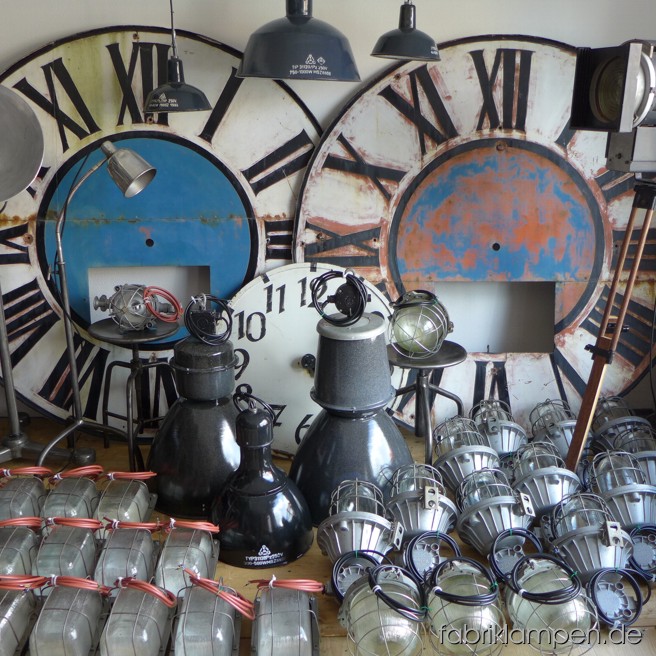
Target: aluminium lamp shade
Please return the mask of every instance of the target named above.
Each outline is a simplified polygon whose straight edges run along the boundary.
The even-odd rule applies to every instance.
[[[440,61],[440,54],[435,40],[426,33],[416,29],[416,6],[407,0],[400,8],[399,27],[383,34],[377,41],[370,55],[378,57],[401,60],[436,61]]]
[[[312,0],[286,0],[286,16],[263,25],[250,36],[237,75],[239,77],[257,77],[275,79],[292,79],[338,81],[359,81],[360,79],[349,42],[342,33],[327,23],[312,17]]]

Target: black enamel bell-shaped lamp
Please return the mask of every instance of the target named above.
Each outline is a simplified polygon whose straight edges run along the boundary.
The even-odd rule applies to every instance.
[[[235,384],[235,367],[237,360],[232,344],[229,340],[232,324],[229,310],[225,302],[210,295],[201,295],[192,299],[185,311],[185,325],[190,332],[189,336],[175,344],[170,364],[174,374],[179,397],[169,410],[159,429],[148,456],[147,468],[157,473],[152,486],[157,495],[156,507],[159,511],[177,517],[207,518],[213,501],[239,464],[240,452],[235,439],[235,424],[237,413],[232,400]]]
[[[385,319],[377,314],[365,312],[368,296],[366,286],[351,270],[327,272],[313,280],[311,287],[313,305],[322,317],[317,326],[318,339],[315,376],[311,396],[322,408],[303,437],[290,469],[290,475],[308,502],[313,521],[317,526],[328,517],[333,490],[346,479],[370,482],[381,488],[385,501],[389,501],[392,473],[401,466],[411,464],[413,459],[405,440],[385,408],[394,395],[385,340]],[[336,277],[344,277],[344,282],[332,296],[326,293],[326,281]],[[328,315],[327,308],[334,304],[336,311]]]
[[[296,560],[310,548],[313,540],[312,521],[307,503],[295,483],[273,463],[271,449],[275,416],[272,407],[250,394],[250,386],[240,385],[232,399],[240,411],[236,420],[236,439],[241,451],[241,461],[237,470],[228,480],[212,507],[212,521],[220,526],[220,560],[239,567],[257,568],[276,566]]]

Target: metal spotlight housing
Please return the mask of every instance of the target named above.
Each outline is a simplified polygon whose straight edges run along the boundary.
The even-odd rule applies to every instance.
[[[564,498],[581,490],[583,486],[578,476],[567,469],[554,444],[546,442],[532,442],[521,447],[515,455],[513,485],[514,489],[529,496],[533,504],[536,517],[541,519],[543,515],[550,513],[554,506]]]
[[[491,447],[495,449],[500,457],[513,453],[520,447],[527,443],[528,438],[525,429],[515,422],[507,404],[497,399],[483,399],[471,409],[470,416],[475,423],[479,431],[488,438]]]
[[[554,400],[548,399],[534,406],[529,415],[529,420],[531,424],[534,441],[540,442],[544,441],[551,442],[556,448],[560,457],[566,460],[576,424],[576,417],[567,403],[561,400]]]
[[[390,499],[387,505],[387,510],[392,517],[404,527],[404,540],[408,541],[418,534],[428,531],[447,533],[454,529],[457,516],[457,507],[446,495],[440,473],[430,465],[413,463],[399,468],[393,473]]]
[[[608,567],[625,568],[632,554],[633,544],[629,535],[614,518],[605,501],[597,494],[579,492],[564,499],[554,507],[548,528],[551,550],[579,573],[583,581],[587,581],[596,571]]]
[[[656,486],[648,485],[643,471],[638,462],[630,453],[618,451],[598,453],[593,459],[591,467],[591,490],[601,496],[607,504],[612,514],[625,530],[630,531],[642,525],[656,523]]]
[[[497,469],[485,469],[473,473],[463,480],[458,489],[456,501],[461,513],[457,522],[457,530],[462,540],[474,548],[482,555],[487,555],[499,533],[507,529],[516,528],[528,529],[535,517],[530,497],[513,490],[503,472]]]
[[[476,471],[489,468],[499,468],[500,460],[496,450],[491,447],[488,439],[478,431],[473,421],[463,417],[454,417],[437,426],[434,432],[434,459],[433,464],[442,476],[445,484],[453,493],[468,475]]]
[[[377,560],[394,548],[399,549],[403,539],[403,528],[401,524],[387,519],[381,490],[373,483],[357,480],[344,480],[332,493],[328,517],[320,523],[317,529],[317,543],[322,553],[328,556],[333,564],[344,554],[351,551],[364,551],[377,553]]]

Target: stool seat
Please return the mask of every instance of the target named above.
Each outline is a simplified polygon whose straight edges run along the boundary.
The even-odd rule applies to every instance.
[[[143,370],[160,367],[170,367],[166,361],[142,361],[139,352],[140,345],[163,340],[175,334],[180,329],[177,323],[156,320],[152,328],[141,330],[123,331],[112,318],[106,318],[91,324],[88,328],[89,334],[95,338],[114,345],[130,348],[132,352],[132,358],[130,362],[115,360],[107,367],[102,406],[103,422],[107,426],[109,417],[125,419],[130,471],[137,471],[144,468],[143,458],[134,438],[143,430],[144,424],[159,421],[160,417],[144,420],[141,398],[139,391]],[[126,385],[126,414],[122,415],[109,410],[109,397],[111,386],[111,376],[115,367],[122,367],[130,370]],[[133,409],[133,389],[136,400],[137,413],[135,419]],[[108,441],[105,437],[105,447]]]
[[[441,369],[459,364],[466,360],[467,353],[463,346],[445,339],[440,349],[426,358],[408,357],[399,352],[391,345],[387,345],[387,354],[390,364],[408,369],[417,369],[418,373],[414,383],[401,388],[396,391],[396,396],[415,391],[415,436],[425,439],[425,464],[432,464],[432,455],[433,447],[431,417],[431,392],[449,398],[456,404],[459,416],[464,414],[464,408],[462,400],[455,394],[430,382],[430,378],[434,370]]]

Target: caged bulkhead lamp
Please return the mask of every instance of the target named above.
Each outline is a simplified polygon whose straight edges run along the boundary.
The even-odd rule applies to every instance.
[[[173,16],[173,0],[170,0],[172,54],[167,63],[167,79],[165,83],[152,90],[148,95],[144,103],[144,111],[148,113],[161,112],[173,112],[202,111],[211,109],[211,106],[203,91],[185,82],[182,61],[178,56]]]
[[[359,81],[360,79],[349,42],[341,32],[327,23],[312,17],[312,0],[286,0],[286,16],[267,23],[255,31],[248,40],[237,75],[239,77],[257,77],[275,79],[323,80],[330,81]]]
[[[440,61],[439,49],[434,39],[424,32],[416,29],[416,7],[409,0],[405,0],[400,8],[399,27],[383,34],[377,41],[370,55],[383,58],[402,60],[435,61]]]

